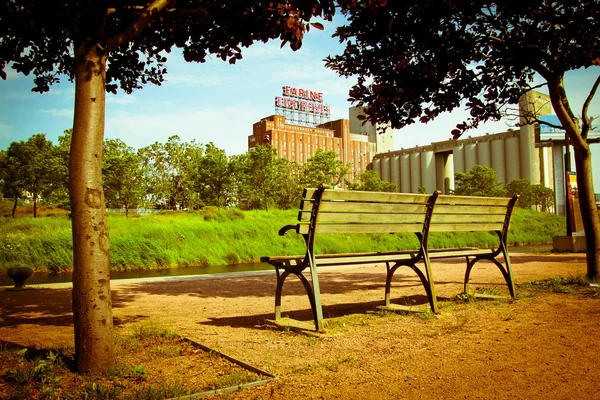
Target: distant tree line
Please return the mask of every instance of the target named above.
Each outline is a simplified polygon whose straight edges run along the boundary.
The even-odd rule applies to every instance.
[[[103,149],[102,178],[107,208],[124,209],[127,215],[131,209],[144,208],[170,210],[195,210],[208,206],[225,207],[234,206],[251,209],[288,208],[297,207],[303,187],[314,187],[324,183],[334,188],[344,183],[349,189],[360,190],[395,191],[395,185],[380,180],[377,174],[372,171],[367,171],[357,177],[357,182],[351,183],[346,179],[351,167],[341,162],[336,152],[320,150],[303,165],[278,158],[274,149],[260,146],[246,154],[229,156],[211,142],[205,145],[193,141],[184,143],[178,136],[172,136],[164,143],[158,142],[136,150],[119,139],[105,139]],[[38,200],[63,208],[69,208],[68,179],[69,152],[72,130],[66,130],[55,145],[42,134],[36,134],[26,141],[12,142],[6,150],[0,151],[0,185],[2,197],[14,200],[13,214],[20,199],[32,199],[36,216]]]
[[[479,165],[475,165],[468,173],[455,173],[455,188],[453,193],[458,195],[502,197],[507,196],[511,197],[516,194],[520,196],[517,206],[524,208],[530,208],[535,207],[538,211],[548,212],[554,205],[554,191],[539,184],[531,184],[529,180],[525,179],[516,179],[503,186],[502,182],[498,181],[495,171],[489,167]]]
[[[108,208],[121,209],[128,215],[130,210],[140,208],[170,210],[197,210],[207,206],[226,207],[234,206],[247,209],[268,209],[272,207],[286,209],[297,207],[304,187],[313,187],[324,184],[334,187],[344,184],[348,190],[378,191],[391,192],[396,191],[396,184],[381,180],[376,172],[368,170],[358,175],[353,183],[348,180],[350,165],[342,163],[336,152],[320,150],[303,165],[277,157],[275,149],[261,146],[245,154],[229,156],[212,143],[182,142],[178,136],[172,136],[164,143],[158,142],[136,150],[118,138],[104,140],[102,174],[105,200]],[[2,196],[13,200],[13,216],[19,199],[32,199],[34,216],[40,199],[48,204],[69,209],[68,178],[69,151],[72,131],[67,129],[55,145],[42,134],[34,135],[26,141],[12,142],[6,150],[0,151],[0,186]],[[503,187],[492,168],[476,165],[469,172],[456,174],[454,193],[460,195],[501,197],[516,194],[520,195],[519,206],[547,211],[554,205],[554,192],[540,185],[532,185],[527,179],[516,179]],[[425,188],[420,188],[419,193],[426,193]]]

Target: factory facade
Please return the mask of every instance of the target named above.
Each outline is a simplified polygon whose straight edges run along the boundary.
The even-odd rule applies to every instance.
[[[326,152],[335,150],[343,164],[350,164],[350,172],[347,179],[353,182],[359,174],[368,169],[375,155],[393,150],[393,132],[391,128],[378,135],[377,127],[369,123],[364,124],[360,116],[365,114],[360,106],[349,108],[349,119],[329,120],[330,107],[323,103],[323,93],[284,85],[281,95],[275,98],[276,114],[264,118],[253,124],[252,134],[248,136],[248,150],[253,150],[257,145],[270,146],[276,150],[278,157],[303,165],[320,149]]]

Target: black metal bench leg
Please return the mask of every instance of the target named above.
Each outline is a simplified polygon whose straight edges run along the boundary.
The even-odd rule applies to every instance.
[[[287,270],[280,274],[279,268],[276,268],[277,274],[277,284],[275,298],[275,320],[281,320],[281,306],[282,290],[284,282],[287,277],[291,272]]]

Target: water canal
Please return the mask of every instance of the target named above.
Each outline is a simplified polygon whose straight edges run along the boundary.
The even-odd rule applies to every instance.
[[[115,271],[111,272],[111,280],[143,278],[154,277],[170,277],[196,275],[221,274],[248,272],[271,270],[273,267],[265,263],[255,263],[251,264],[226,265],[218,266],[191,266],[176,268],[126,271]],[[72,282],[71,273],[56,273],[52,274],[44,273],[34,273],[26,282],[27,285],[37,285],[42,284]],[[512,247],[509,250],[510,254],[515,253],[547,253],[552,251],[552,245],[536,245],[532,246]],[[0,286],[13,286],[14,282],[4,273],[0,273]]]

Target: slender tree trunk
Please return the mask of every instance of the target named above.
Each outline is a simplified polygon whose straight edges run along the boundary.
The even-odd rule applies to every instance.
[[[37,218],[37,202],[38,196],[37,192],[34,192],[33,197],[33,217],[36,218]]]
[[[600,281],[600,220],[598,210],[595,199],[591,158],[591,153],[588,145],[588,149],[574,149],[577,175],[577,186],[579,198],[579,202],[586,241],[587,273],[587,277],[592,280],[596,281]]]
[[[600,219],[595,201],[590,147],[588,143],[583,139],[579,125],[570,107],[564,86],[563,77],[559,76],[546,76],[553,109],[566,132],[574,149],[580,207],[586,241],[587,278],[596,281],[600,280]]]
[[[109,241],[106,212],[101,173],[105,110],[105,76],[107,55],[96,43],[84,42],[75,44],[75,96],[74,119],[69,172],[74,254],[73,279],[73,306],[75,337],[75,347],[77,367],[80,372],[105,372],[115,365],[114,336],[111,303],[109,257]]]
[[[18,197],[16,193],[15,192],[14,198],[14,202],[12,210],[12,218],[15,218],[16,210],[18,203]]]

